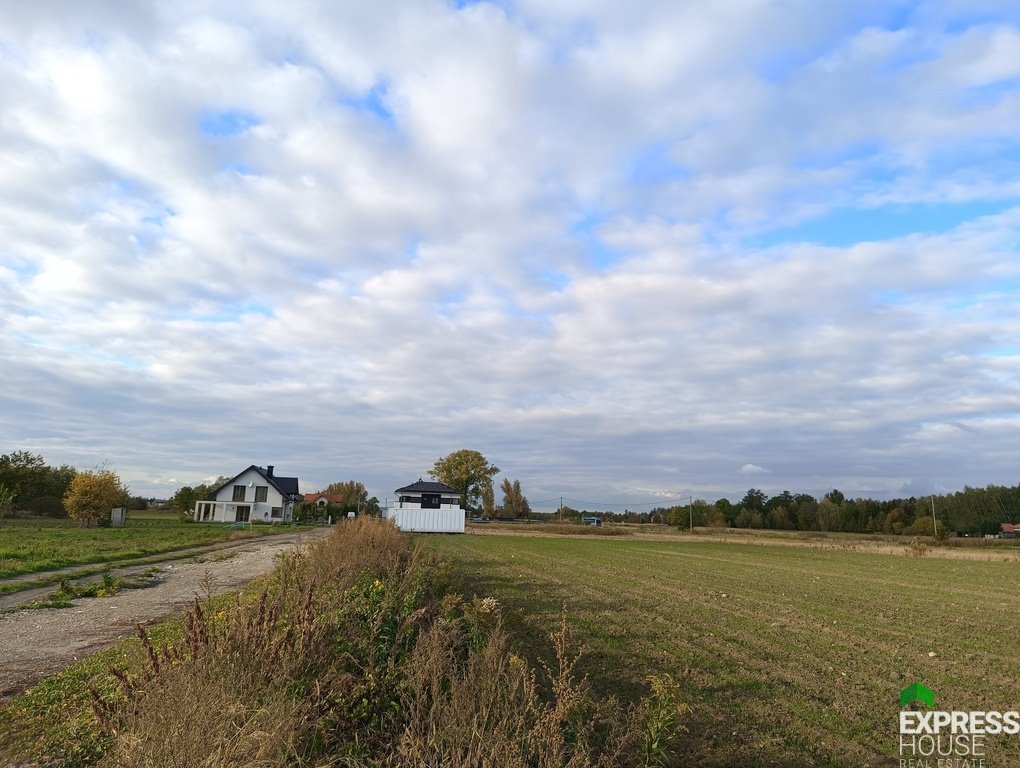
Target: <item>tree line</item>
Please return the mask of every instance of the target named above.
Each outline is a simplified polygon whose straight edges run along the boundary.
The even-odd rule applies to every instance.
[[[655,508],[647,512],[597,512],[606,520],[661,523],[684,528],[692,521],[697,526],[810,531],[932,535],[932,503],[940,533],[950,531],[977,536],[999,533],[1001,523],[1020,521],[1020,486],[989,485],[983,488],[966,487],[954,493],[878,501],[870,498],[848,498],[836,488],[820,497],[785,490],[771,497],[759,489],[751,488],[736,504],[724,498],[713,503],[696,498],[690,504]],[[41,455],[22,450],[0,455],[0,518],[20,511],[39,516],[68,517],[68,496],[77,475],[102,475],[116,496],[114,506],[145,508],[149,500],[130,495],[113,473],[104,468],[84,473],[68,465],[49,466]],[[502,503],[497,505],[493,479],[502,471],[477,451],[464,449],[436,460],[428,475],[458,490],[464,509],[492,517],[525,518],[535,516],[518,480],[502,479]],[[331,483],[324,492],[336,498],[324,511],[335,519],[349,512],[379,514],[378,499],[369,495],[360,481],[348,480]],[[212,500],[214,491],[229,479],[223,475],[211,483],[181,487],[170,501],[172,509],[189,516],[197,500]],[[592,513],[563,506],[554,513],[558,519],[579,519]],[[310,518],[323,513],[311,504],[298,504],[298,516]]]
[[[78,520],[84,526],[90,526],[108,518],[113,507],[146,508],[148,501],[139,497],[132,497],[115,472],[107,467],[81,471],[66,464],[56,467],[48,465],[42,456],[28,451],[18,450],[0,456],[0,518],[22,513],[36,516],[55,517],[68,517]]]
[[[838,489],[831,490],[819,499],[809,494],[784,491],[771,497],[759,489],[750,488],[739,502],[733,503],[724,498],[712,503],[697,499],[686,505],[657,508],[646,514],[648,521],[664,523],[686,528],[693,517],[694,526],[919,535],[933,535],[933,507],[939,535],[950,531],[975,536],[999,533],[1001,523],[1020,520],[1020,486],[990,485],[984,488],[965,486],[963,490],[947,494],[880,500],[865,498],[848,498]]]

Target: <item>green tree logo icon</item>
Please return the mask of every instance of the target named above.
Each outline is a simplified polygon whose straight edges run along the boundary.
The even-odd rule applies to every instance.
[[[935,694],[931,689],[919,682],[915,683],[903,689],[900,693],[899,699],[901,708],[908,706],[915,701],[919,701],[931,707],[935,707]]]

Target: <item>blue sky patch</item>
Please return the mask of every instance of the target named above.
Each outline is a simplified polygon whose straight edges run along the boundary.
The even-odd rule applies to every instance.
[[[977,201],[960,204],[931,205],[919,204],[871,209],[844,208],[832,212],[825,216],[792,227],[780,229],[744,240],[746,247],[761,248],[788,243],[808,242],[833,247],[844,247],[863,242],[880,241],[904,237],[914,234],[933,234],[946,232],[974,219],[999,213],[1013,206],[1000,202]]]
[[[235,303],[226,303],[221,306],[220,311],[202,315],[195,318],[198,322],[209,323],[222,323],[237,322],[243,315],[257,314],[266,317],[273,317],[273,311],[266,305],[259,302],[237,302]]]
[[[388,85],[385,81],[381,81],[365,92],[357,96],[341,97],[338,102],[361,113],[372,114],[391,127],[395,125],[394,115],[385,102],[388,91]]]
[[[628,175],[630,182],[641,185],[659,184],[689,179],[691,175],[690,169],[674,161],[669,155],[669,147],[662,143],[656,143],[646,147],[635,155],[631,162]]]
[[[512,0],[452,0],[451,5],[458,10],[474,5],[479,5],[486,4],[501,8],[504,12],[509,13],[512,8]]]
[[[580,242],[589,264],[597,269],[603,269],[623,259],[623,254],[607,245],[596,233],[597,227],[603,223],[604,219],[600,214],[590,213],[583,217],[571,227],[570,233],[576,241]]]
[[[207,111],[202,113],[199,123],[200,130],[204,135],[216,138],[228,138],[237,136],[242,134],[251,128],[260,124],[260,120],[254,114],[241,110],[225,110],[223,111]]]
[[[570,279],[568,275],[552,270],[547,270],[538,274],[538,279],[548,284],[556,290],[561,291],[569,285]]]
[[[874,298],[877,303],[888,306],[906,306],[909,302],[909,298],[905,292],[897,290],[885,290],[874,293]]]
[[[243,176],[254,175],[253,168],[248,164],[241,162],[229,162],[221,165],[220,168],[221,172],[237,174]]]
[[[170,208],[163,208],[165,209],[161,212],[141,218],[141,222],[144,224],[160,227],[164,226],[167,219],[176,216],[176,212]]]

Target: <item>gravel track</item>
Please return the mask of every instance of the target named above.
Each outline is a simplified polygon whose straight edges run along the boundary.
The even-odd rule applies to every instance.
[[[205,596],[206,583],[212,583],[214,595],[234,590],[251,580],[272,570],[276,555],[327,535],[329,528],[257,539],[231,549],[227,557],[207,561],[181,560],[161,564],[157,584],[148,588],[124,590],[110,597],[78,599],[71,608],[24,610],[0,615],[0,701],[65,668],[80,658],[134,633],[135,625],[158,621],[184,609],[197,597]]]

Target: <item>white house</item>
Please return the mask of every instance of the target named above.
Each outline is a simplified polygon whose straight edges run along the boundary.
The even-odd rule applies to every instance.
[[[265,522],[291,522],[295,502],[301,498],[298,489],[298,478],[275,476],[273,464],[264,468],[252,465],[217,489],[214,501],[199,501],[195,503],[194,518],[195,522],[214,522],[223,523],[256,521]]]
[[[397,500],[394,505],[383,510],[382,516],[387,519],[391,519],[398,528],[409,531],[425,532],[463,533],[465,529],[465,510],[460,505],[460,492],[444,483],[423,481],[420,477],[418,481],[395,491]]]

